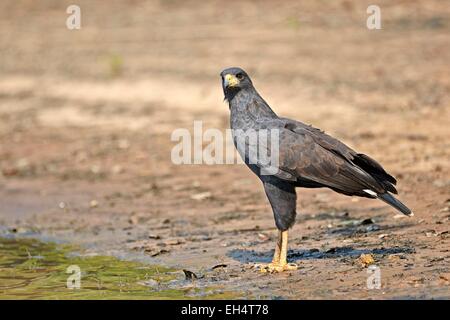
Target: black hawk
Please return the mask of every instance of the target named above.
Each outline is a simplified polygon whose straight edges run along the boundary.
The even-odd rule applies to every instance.
[[[391,194],[397,194],[395,178],[384,170],[381,165],[369,156],[355,151],[336,139],[318,129],[295,120],[279,117],[256,91],[248,74],[240,68],[234,67],[225,69],[221,73],[223,91],[230,110],[230,123],[234,143],[240,155],[249,168],[259,177],[272,208],[275,221],[279,234],[273,259],[270,264],[263,266],[263,270],[274,272],[296,269],[296,265],[287,263],[288,229],[294,225],[296,214],[296,187],[313,188],[326,187],[344,195],[380,199],[406,215],[413,216],[413,212]],[[262,153],[260,149],[266,148],[270,155],[275,144],[258,139],[258,152],[251,152],[255,140],[250,139],[249,131],[258,133],[264,131],[277,133],[276,171],[267,170],[267,161],[263,163],[259,159]],[[246,135],[245,139],[240,139],[242,135]]]

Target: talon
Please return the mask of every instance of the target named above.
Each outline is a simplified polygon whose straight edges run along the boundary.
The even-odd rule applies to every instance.
[[[294,271],[298,269],[298,265],[293,263],[290,263],[282,265],[275,263],[270,263],[268,264],[258,264],[253,267],[256,269],[260,269],[258,270],[262,273],[280,273],[286,271]]]
[[[266,272],[273,273],[278,267],[279,266],[275,263],[271,263],[267,264],[256,264],[252,267],[255,269],[261,272],[262,273],[268,273]]]
[[[285,265],[285,270],[289,271],[293,271],[298,270],[299,266],[297,264],[293,263],[289,263]]]

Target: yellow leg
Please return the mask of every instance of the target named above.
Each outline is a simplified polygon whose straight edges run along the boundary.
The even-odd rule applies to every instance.
[[[287,263],[287,254],[288,236],[288,230],[281,232],[281,241],[282,245],[281,246],[281,250],[279,264],[282,265],[286,265]]]
[[[276,245],[275,251],[272,262],[274,264],[279,264],[280,260],[280,257],[282,245],[282,231],[278,231],[278,237]]]
[[[288,230],[284,231],[279,231],[278,239],[273,259],[271,264],[265,265],[260,265],[260,272],[281,272],[286,271],[297,270],[298,266],[294,264],[287,264],[287,256],[288,234]]]

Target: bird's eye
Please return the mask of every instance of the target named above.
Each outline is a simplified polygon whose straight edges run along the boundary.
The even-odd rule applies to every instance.
[[[243,80],[244,77],[242,73],[238,73],[236,76],[237,79],[239,80]]]

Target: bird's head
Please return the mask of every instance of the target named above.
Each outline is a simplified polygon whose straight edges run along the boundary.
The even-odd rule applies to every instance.
[[[232,67],[224,70],[220,73],[222,81],[222,85],[226,100],[228,100],[241,90],[251,88],[253,87],[252,81],[248,75],[243,69],[236,67]]]

